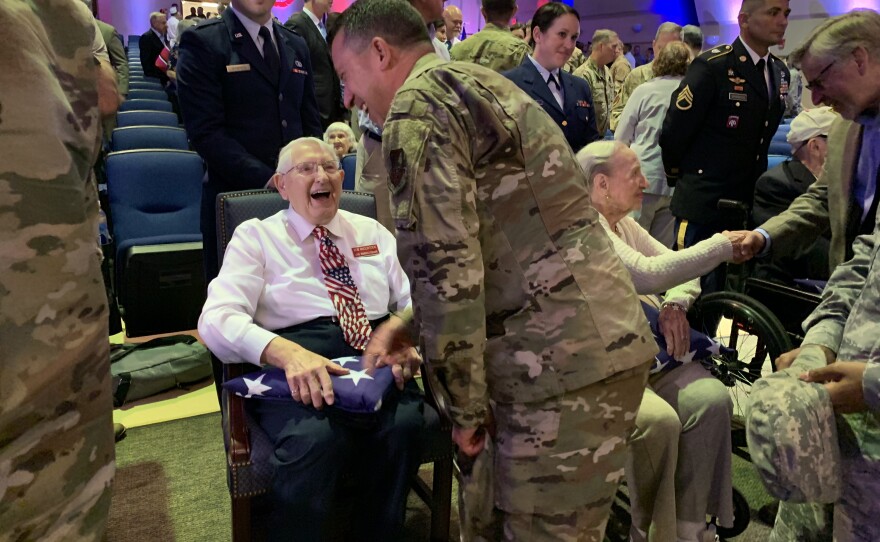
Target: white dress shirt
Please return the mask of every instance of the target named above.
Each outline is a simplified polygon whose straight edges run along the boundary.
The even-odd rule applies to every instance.
[[[174,16],[168,16],[167,21],[167,28],[166,33],[169,47],[173,47],[177,43],[178,39],[178,31],[179,20]]]
[[[564,93],[561,84],[562,84],[560,70],[558,68],[552,72],[543,67],[531,54],[527,56],[539,73],[552,94],[556,100],[560,108],[564,110]],[[554,76],[556,83],[550,83],[549,79],[550,75]]]
[[[320,263],[318,242],[312,234],[314,226],[289,207],[264,220],[251,219],[238,226],[227,248],[219,275],[210,283],[207,299],[199,320],[198,330],[206,345],[218,358],[227,363],[249,362],[259,365],[261,353],[277,335],[271,331],[307,322],[320,317],[336,317],[336,312],[328,293]],[[341,210],[326,227],[330,231],[332,240],[346,260],[369,319],[374,320],[411,305],[409,283],[397,259],[396,241],[392,234],[375,220]],[[379,254],[355,257],[353,248],[375,246]]]

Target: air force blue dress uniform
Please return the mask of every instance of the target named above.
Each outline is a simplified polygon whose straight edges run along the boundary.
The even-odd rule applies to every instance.
[[[206,271],[209,280],[217,275],[215,199],[218,193],[264,187],[274,173],[280,149],[289,142],[303,136],[321,137],[323,133],[315,93],[309,53],[305,42],[299,35],[277,23],[272,23],[280,68],[273,71],[233,9],[227,9],[220,18],[205,22],[181,34],[177,75],[178,91],[185,127],[194,148],[206,162],[208,173],[202,200],[202,230],[205,249]]]
[[[502,73],[535,100],[553,119],[562,130],[571,148],[576,152],[589,143],[601,139],[601,135],[597,131],[592,95],[587,81],[559,69],[553,77],[559,77],[563,96],[562,108],[551,91],[545,78],[541,75],[530,57],[527,57],[519,67]]]

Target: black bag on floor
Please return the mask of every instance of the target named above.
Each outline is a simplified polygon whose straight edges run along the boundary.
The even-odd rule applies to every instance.
[[[115,408],[127,402],[150,396],[177,387],[182,387],[206,378],[212,375],[212,371],[209,351],[194,336],[184,334],[158,338],[139,344],[112,345],[111,350],[111,369],[114,403]]]

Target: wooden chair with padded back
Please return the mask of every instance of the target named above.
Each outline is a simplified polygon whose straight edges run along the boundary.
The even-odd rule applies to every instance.
[[[267,493],[271,485],[273,469],[269,461],[274,448],[268,437],[244,407],[244,400],[223,390],[221,400],[224,437],[227,454],[227,475],[232,505],[233,542],[251,541],[252,531],[251,503],[254,498]],[[443,396],[434,393],[423,365],[426,401],[425,416],[427,426],[422,463],[434,463],[433,480],[430,488],[418,475],[413,478],[413,489],[431,509],[431,540],[435,542],[448,542],[453,468],[453,450],[451,438],[451,423]],[[288,203],[272,190],[251,190],[220,194],[216,200],[219,260],[221,264],[225,249],[237,225],[251,218],[266,218],[287,207]],[[341,209],[375,218],[375,200],[372,194],[343,191],[340,202]],[[224,381],[244,374],[254,369],[246,364],[223,364],[222,371]]]

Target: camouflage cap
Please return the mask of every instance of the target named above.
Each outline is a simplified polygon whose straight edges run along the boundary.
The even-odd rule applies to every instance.
[[[756,381],[752,387],[746,414],[746,435],[751,458],[770,494],[782,500],[793,502],[831,503],[839,498],[841,487],[840,454],[835,417],[829,394],[822,385],[804,382],[797,378],[803,369],[796,365],[788,369],[768,375]]]

